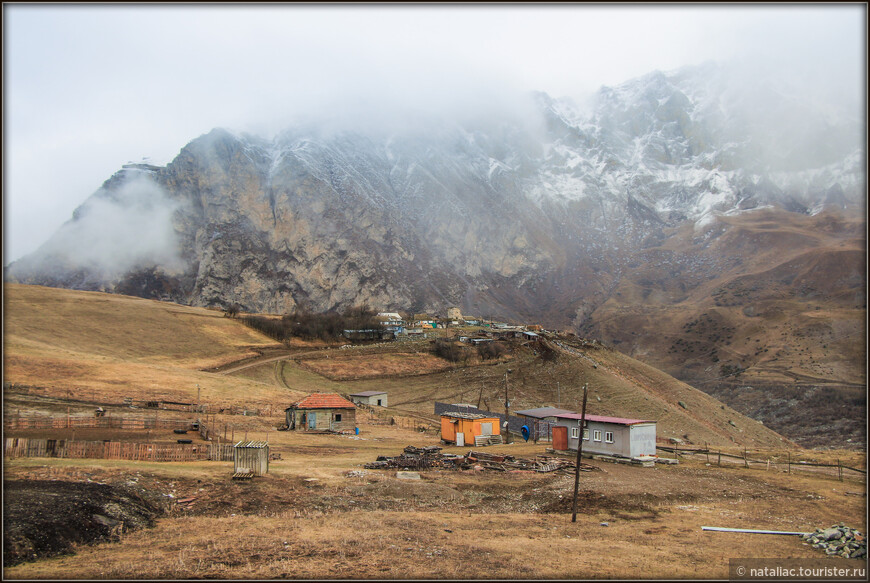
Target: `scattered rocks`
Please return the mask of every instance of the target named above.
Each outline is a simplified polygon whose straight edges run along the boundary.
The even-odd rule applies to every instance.
[[[826,529],[821,528],[800,537],[814,548],[824,551],[826,555],[847,558],[865,558],[867,551],[866,538],[859,530],[846,527],[843,522]]]

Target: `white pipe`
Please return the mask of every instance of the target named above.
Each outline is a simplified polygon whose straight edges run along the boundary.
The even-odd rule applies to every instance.
[[[768,534],[791,535],[802,536],[808,534],[804,532],[779,531],[765,530],[743,529],[719,527],[715,527],[703,526],[701,530],[710,531],[728,532],[747,533]]]

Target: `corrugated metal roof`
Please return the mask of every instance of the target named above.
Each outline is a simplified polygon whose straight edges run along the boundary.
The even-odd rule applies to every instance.
[[[514,412],[516,415],[520,415],[537,418],[551,417],[560,414],[572,413],[572,411],[551,407],[541,407],[543,408],[538,408]]]
[[[234,447],[239,448],[261,448],[268,447],[268,442],[262,441],[248,440],[250,441],[242,441],[234,445]]]
[[[354,409],[357,407],[351,402],[337,394],[333,394],[315,393],[294,404],[293,407],[299,409],[323,409],[346,408]]]
[[[365,391],[363,392],[356,393],[349,395],[352,397],[356,396],[361,397],[367,397],[377,395],[386,394],[386,392],[382,391]]]
[[[646,420],[624,418],[605,416],[587,414],[585,417],[587,421],[625,425],[632,425],[642,423],[655,423],[654,421]],[[573,413],[555,414],[557,418],[581,419],[581,414]]]
[[[477,419],[490,418],[485,415],[472,413],[452,412],[445,412],[441,414],[442,417],[446,417],[466,419]],[[490,417],[494,419],[496,417]]]

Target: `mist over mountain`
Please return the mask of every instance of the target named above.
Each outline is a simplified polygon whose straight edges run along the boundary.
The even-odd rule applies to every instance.
[[[735,70],[709,64],[668,73],[654,72],[616,87],[604,87],[584,105],[538,93],[482,115],[477,109],[430,116],[413,114],[367,116],[336,112],[332,119],[311,118],[269,138],[217,129],[192,141],[166,167],[130,163],[106,182],[41,249],[6,268],[6,281],[125,293],[205,306],[238,303],[248,310],[284,313],[301,304],[321,311],[365,303],[379,309],[438,312],[453,304],[472,314],[538,322],[560,328],[579,326],[607,299],[644,249],[665,245],[674,230],[689,224],[700,235],[720,218],[771,206],[810,217],[827,207],[862,212],[866,185],[863,120],[826,108],[769,80],[745,82]],[[728,258],[711,256],[709,267]]]

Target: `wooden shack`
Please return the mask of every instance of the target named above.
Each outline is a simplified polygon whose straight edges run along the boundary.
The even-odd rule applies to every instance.
[[[500,419],[496,417],[488,417],[483,414],[455,412],[446,412],[441,414],[441,439],[445,442],[454,443],[458,446],[475,443],[475,437],[480,436],[500,435]]]
[[[291,430],[316,431],[353,431],[356,425],[356,406],[351,402],[337,394],[315,393],[285,409],[287,427]]]
[[[234,476],[248,477],[265,475],[268,471],[269,463],[269,446],[267,442],[263,441],[243,441],[234,445],[233,455],[234,467]]]

